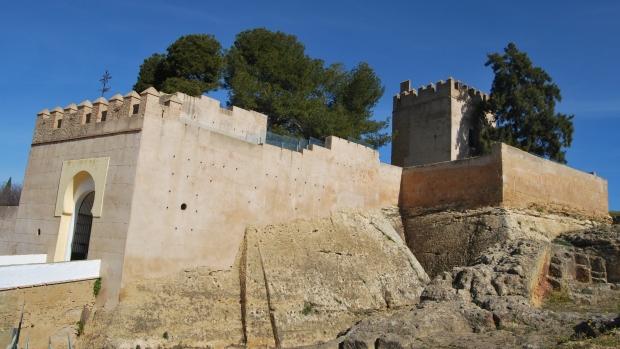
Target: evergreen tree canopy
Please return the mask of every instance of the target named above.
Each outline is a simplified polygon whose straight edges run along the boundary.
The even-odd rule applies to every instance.
[[[330,135],[361,140],[377,147],[389,142],[389,135],[379,132],[387,126],[387,121],[371,121],[372,111],[384,91],[380,80],[368,64],[362,62],[348,72],[340,63],[326,67],[322,60],[310,58],[306,55],[304,45],[294,36],[279,32],[273,32],[262,28],[240,32],[228,53],[225,75],[225,86],[229,89],[230,99],[229,103],[236,106],[261,112],[269,115],[269,129],[277,133],[308,137],[323,138]]]
[[[12,178],[9,178],[5,183],[1,185],[0,196],[0,206],[15,206],[19,204],[19,200],[21,195],[21,185],[14,185],[12,182]]]
[[[572,142],[573,126],[572,122],[573,116],[554,112],[556,103],[561,100],[560,89],[542,68],[534,66],[526,53],[519,51],[514,43],[509,43],[502,54],[497,53],[489,54],[485,66],[491,66],[495,75],[491,90],[490,99],[482,104],[480,118],[485,123],[487,114],[493,115],[494,128],[489,124],[482,126],[481,138],[482,143],[488,145],[490,141],[499,141],[519,148],[525,151],[562,163],[566,163],[565,148],[570,146]]]
[[[221,44],[211,35],[195,34],[181,37],[169,46],[166,54],[154,54],[146,59],[141,66],[137,81],[133,89],[140,92],[151,86],[166,93],[181,92],[194,96],[198,96],[204,93],[219,87],[224,60]]]
[[[337,63],[327,67],[322,60],[312,58],[306,55],[304,46],[295,36],[259,28],[239,33],[233,45],[224,58],[220,44],[212,35],[190,35],[181,37],[167,48],[167,54],[154,54],[143,61],[134,90],[141,91],[151,86],[166,93],[181,92],[196,96],[217,88],[224,72],[224,87],[228,89],[231,105],[260,112],[269,116],[268,127],[273,132],[286,135],[321,138],[331,135],[364,141],[376,147],[386,144],[390,139],[388,135],[381,132],[387,125],[387,121],[372,121],[372,110],[384,92],[381,82],[371,67],[364,62],[349,70]]]

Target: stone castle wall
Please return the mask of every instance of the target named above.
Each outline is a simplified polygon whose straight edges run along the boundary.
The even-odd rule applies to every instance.
[[[102,259],[103,297],[111,300],[118,299],[122,281],[170,274],[187,267],[204,266],[223,269],[231,266],[247,225],[280,223],[294,219],[326,216],[335,210],[347,208],[372,208],[397,205],[402,168],[380,163],[377,150],[330,136],[325,147],[315,146],[299,152],[264,144],[267,121],[266,115],[237,108],[225,109],[209,97],[192,97],[181,94],[164,95],[151,88],[140,94],[131,91],[124,97],[117,95],[108,100],[86,101],[38,114],[20,205],[17,214],[14,232],[2,242],[9,254],[46,253],[51,260],[55,256],[62,223],[57,206],[63,162],[73,160],[88,162],[100,158],[110,158],[101,213],[93,219],[88,259]]]
[[[530,208],[553,213],[562,213],[602,221],[609,221],[607,189],[606,180],[530,154],[504,144],[495,144],[490,155],[449,162],[410,167],[403,170],[400,205],[403,209],[423,212],[451,209],[468,209],[488,206],[518,208]]]
[[[102,137],[84,138],[33,145],[30,151],[16,223],[14,234],[9,236],[6,243],[10,254],[29,254],[44,253],[48,255],[48,261],[52,262],[56,251],[61,222],[61,217],[55,213],[63,162],[67,160],[89,159],[103,157],[109,157],[109,162],[101,217],[93,217],[90,241],[88,259],[102,259],[101,274],[106,280],[107,286],[103,292],[117,293],[120,282],[125,243],[130,216],[130,205],[134,189],[134,182],[141,132],[109,134]]]
[[[15,230],[15,224],[18,210],[18,206],[0,206],[0,255],[6,255],[13,254],[9,247],[8,241],[10,236],[14,234]]]
[[[325,147],[316,146],[297,152],[266,144],[260,144],[242,133],[232,134],[205,125],[208,121],[227,116],[208,115],[195,119],[184,104],[178,114],[165,117],[145,117],[135,183],[136,183],[124,263],[124,282],[143,277],[160,276],[190,266],[207,266],[215,268],[229,268],[232,264],[247,224],[264,225],[284,222],[297,218],[325,217],[335,210],[347,208],[374,208],[397,205],[402,168],[380,163],[378,151],[335,137],[328,137]],[[250,122],[260,125],[265,119],[260,113],[250,114]],[[192,101],[197,105],[210,103],[206,96],[199,101]]]
[[[504,206],[519,208],[530,208],[551,212],[568,213],[575,216],[607,221],[609,220],[608,196],[608,188],[607,181],[601,177],[574,169],[536,156],[503,144],[501,148],[503,183],[502,202]]]
[[[400,204],[403,209],[418,211],[437,211],[449,209],[457,209],[501,205],[502,199],[502,180],[501,153],[495,152],[487,156],[416,166],[403,169],[403,176],[401,185]]]

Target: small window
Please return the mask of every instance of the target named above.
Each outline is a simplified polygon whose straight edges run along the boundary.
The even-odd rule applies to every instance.
[[[107,115],[107,111],[102,111],[101,116],[101,121],[106,121]]]
[[[139,104],[134,104],[133,106],[133,110],[132,114],[138,114],[139,108]]]
[[[87,124],[91,122],[91,113],[87,113],[89,114],[86,114],[85,119],[85,123]]]
[[[62,119],[58,119],[57,122],[56,128],[61,128],[62,124]]]

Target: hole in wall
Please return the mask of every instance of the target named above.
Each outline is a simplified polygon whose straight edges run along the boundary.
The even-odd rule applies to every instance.
[[[37,229],[37,235],[40,236],[41,234],[41,229],[39,229],[41,228]]]
[[[182,211],[183,210],[186,210],[187,206],[187,205],[186,203],[182,203],[180,207]]]

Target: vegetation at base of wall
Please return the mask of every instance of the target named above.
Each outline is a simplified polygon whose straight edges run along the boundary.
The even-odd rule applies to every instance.
[[[567,304],[573,302],[570,293],[568,285],[565,279],[559,289],[554,289],[549,292],[546,297],[544,303],[545,307],[550,309],[561,308]]]
[[[22,187],[21,185],[12,183],[12,178],[9,178],[8,180],[0,185],[0,206],[17,206],[19,203],[21,195]]]
[[[610,211],[609,213],[612,218],[614,224],[620,224],[620,211]]]
[[[332,135],[365,143],[377,148],[388,143],[392,138],[383,131],[388,125],[388,120],[377,120],[373,118],[373,109],[385,91],[380,79],[367,63],[362,62],[349,70],[339,63],[328,65],[322,60],[310,57],[305,53],[305,47],[296,36],[277,31],[258,28],[239,33],[230,49],[224,54],[220,44],[212,35],[198,34],[183,36],[169,46],[165,54],[156,53],[146,59],[141,66],[134,90],[141,91],[151,86],[166,93],[182,92],[196,97],[223,86],[229,93],[229,105],[257,111],[268,115],[268,130],[278,134],[296,137],[323,139]]]
[[[101,278],[97,278],[99,279],[96,279],[93,285],[93,294],[96,298],[97,297],[101,289]]]
[[[304,302],[304,306],[302,310],[302,314],[306,316],[310,314],[313,310],[313,305],[309,302]]]
[[[520,51],[514,43],[509,43],[502,54],[498,53],[489,54],[485,66],[491,66],[495,75],[489,99],[480,102],[475,111],[477,115],[475,129],[478,136],[474,142],[477,153],[487,153],[492,142],[502,142],[540,156],[562,163],[566,163],[566,148],[570,147],[574,130],[572,120],[574,116],[555,112],[556,103],[562,100],[560,90],[543,68],[534,66],[527,53]],[[486,119],[488,115],[492,115],[491,120]]]
[[[76,324],[76,334],[78,337],[82,335],[84,331],[84,323],[82,321],[78,321]]]

